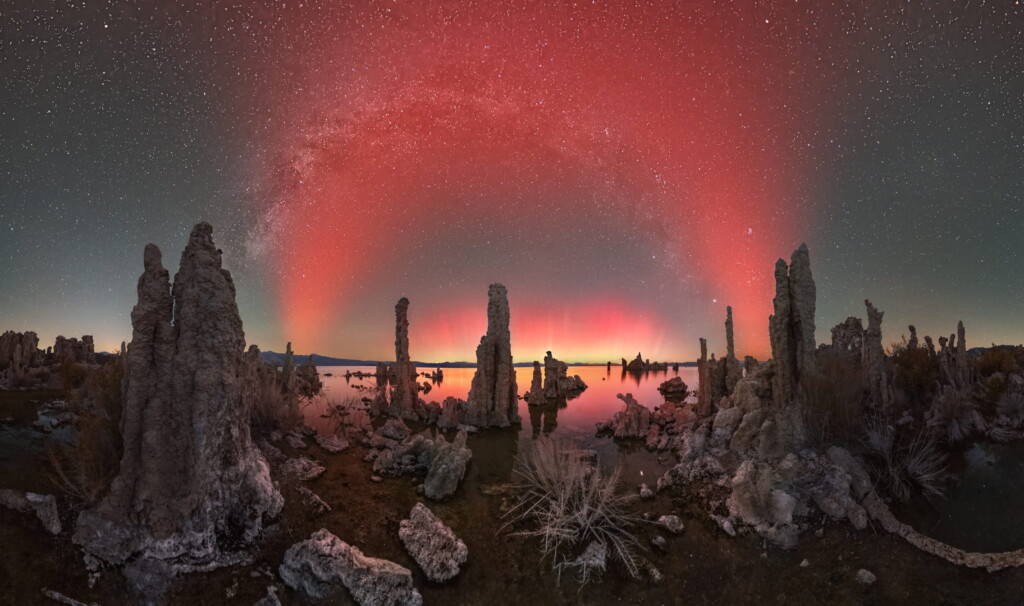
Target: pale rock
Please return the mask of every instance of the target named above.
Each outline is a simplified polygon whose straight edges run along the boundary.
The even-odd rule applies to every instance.
[[[313,533],[311,538],[292,545],[287,551],[278,572],[285,584],[314,598],[322,599],[338,595],[341,587],[346,587],[356,603],[362,606],[422,606],[422,597],[413,585],[412,576],[409,570],[390,561],[365,556],[359,549],[346,543],[324,528]]]
[[[468,555],[468,550],[464,542],[456,537],[453,531],[422,503],[417,503],[413,508],[408,519],[401,521],[399,529],[399,537],[408,552],[432,582],[441,583],[449,580],[457,576]]]

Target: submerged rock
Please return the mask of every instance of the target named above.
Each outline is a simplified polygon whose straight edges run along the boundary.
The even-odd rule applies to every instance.
[[[221,252],[214,246],[211,226],[202,222],[193,228],[172,288],[158,248],[150,244],[145,248],[144,271],[138,282],[138,303],[132,311],[133,339],[128,348],[121,427],[124,449],[118,474],[102,503],[80,515],[73,540],[94,555],[116,565],[136,556],[169,561],[177,571],[214,567],[230,560],[223,545],[245,545],[256,540],[268,519],[279,514],[284,501],[272,482],[267,462],[253,443],[250,433],[251,404],[244,399],[244,337],[231,275],[221,267]]]
[[[338,594],[342,587],[346,588],[360,606],[420,606],[423,602],[422,597],[413,585],[411,571],[392,562],[366,556],[357,548],[343,541],[325,529],[319,529],[308,539],[292,545],[287,551],[279,571],[280,576],[290,588],[304,592],[310,597],[324,599]]]
[[[468,555],[468,550],[464,542],[457,538],[453,531],[438,518],[422,503],[417,503],[412,510],[409,519],[401,521],[398,535],[406,549],[431,581],[440,583],[459,575],[461,565],[465,563]]]

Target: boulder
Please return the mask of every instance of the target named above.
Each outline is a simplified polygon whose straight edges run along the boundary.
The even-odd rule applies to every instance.
[[[319,529],[308,539],[292,545],[285,554],[279,573],[285,584],[314,598],[321,599],[338,596],[342,587],[347,589],[356,603],[362,606],[422,606],[422,597],[413,585],[411,571],[390,561],[365,556],[359,549],[343,541],[325,529]]]
[[[412,509],[409,519],[401,521],[399,529],[399,537],[408,552],[424,572],[429,580],[440,583],[451,579],[459,574],[461,565],[465,563],[468,555],[468,550],[464,542],[457,538],[452,530],[447,526],[422,503],[417,503]]]
[[[443,436],[439,434],[432,445],[429,470],[423,484],[424,494],[429,498],[435,500],[441,500],[453,494],[464,477],[467,465],[472,456],[472,452],[466,445],[467,435],[465,431],[459,431],[452,443],[448,443]]]

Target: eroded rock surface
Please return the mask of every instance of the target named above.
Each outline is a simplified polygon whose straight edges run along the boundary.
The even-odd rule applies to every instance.
[[[479,427],[506,427],[520,422],[518,411],[518,394],[511,350],[509,324],[510,315],[506,288],[500,284],[493,284],[489,287],[487,312],[488,324],[487,333],[482,337],[476,353],[477,367],[472,381],[466,408],[465,423]]]
[[[345,587],[359,606],[420,606],[423,602],[422,597],[413,585],[411,571],[390,561],[366,556],[357,548],[343,541],[324,528],[312,533],[311,538],[292,545],[287,551],[279,571],[280,576],[290,588],[301,591],[310,597],[322,599],[337,596]]]
[[[422,503],[417,503],[412,510],[409,518],[400,522],[399,536],[406,549],[431,581],[441,583],[459,575],[461,565],[465,563],[469,552],[465,543],[456,537],[453,531]]]
[[[243,356],[245,341],[230,274],[221,267],[221,252],[214,246],[211,226],[202,222],[193,229],[172,288],[157,246],[147,245],[144,258],[145,269],[138,282],[138,303],[132,311],[133,339],[128,349],[122,427],[124,450],[119,472],[106,497],[96,508],[81,513],[73,539],[93,555],[115,565],[132,558],[172,561],[175,571],[214,566],[231,560],[221,545],[243,545],[256,540],[268,519],[278,515],[284,501],[272,482],[266,460],[252,442],[250,431],[251,404],[243,399]]]

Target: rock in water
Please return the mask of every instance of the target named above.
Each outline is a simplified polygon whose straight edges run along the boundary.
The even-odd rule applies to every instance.
[[[355,601],[362,606],[422,606],[422,597],[413,585],[411,571],[390,561],[365,556],[359,549],[346,543],[325,529],[320,529],[312,534],[310,539],[292,545],[286,552],[283,563],[279,568],[279,575],[289,587],[302,591],[313,598],[325,598],[336,594],[343,586],[348,589]]]
[[[509,319],[510,315],[506,288],[500,284],[492,284],[489,289],[487,314],[488,320],[487,333],[483,336],[477,349],[477,368],[473,378],[468,398],[465,423],[479,427],[506,427],[520,422],[518,411],[518,395],[510,343]]]
[[[424,494],[430,499],[439,500],[454,494],[465,474],[467,463],[472,457],[472,451],[466,446],[467,434],[465,430],[460,430],[452,443],[448,443],[440,432],[433,443],[430,461],[429,470],[423,484],[424,488]]]
[[[138,283],[138,303],[132,311],[133,338],[128,350],[128,373],[125,380],[122,431],[124,450],[118,474],[101,504],[80,514],[73,540],[93,555],[115,565],[130,559],[164,561],[176,572],[231,563],[232,555],[223,551],[225,545],[243,545],[253,542],[263,530],[265,520],[280,513],[284,500],[272,482],[266,460],[253,443],[250,434],[251,403],[243,398],[243,356],[245,341],[230,273],[221,267],[221,252],[213,245],[211,225],[200,223],[193,229],[172,288],[158,248],[150,243],[145,250],[145,269]]]
[[[468,556],[468,550],[464,542],[457,538],[453,531],[438,518],[422,503],[417,503],[411,511],[410,518],[400,522],[399,536],[406,549],[431,581],[436,582],[444,582],[458,575]]]
[[[389,415],[416,421],[419,417],[416,411],[416,406],[418,399],[418,387],[414,378],[417,374],[416,369],[410,360],[408,330],[409,324],[407,315],[409,303],[408,298],[402,297],[395,306],[396,322],[396,337],[395,341],[396,361],[394,366],[395,380],[395,385],[391,393],[391,401],[388,411]]]

